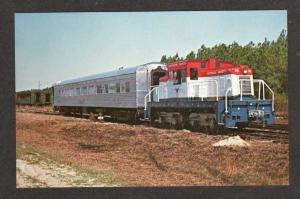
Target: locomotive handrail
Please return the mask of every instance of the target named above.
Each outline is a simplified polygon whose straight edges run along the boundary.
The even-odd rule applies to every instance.
[[[228,113],[228,109],[227,100],[228,92],[231,91],[232,91],[232,87],[230,87],[226,90],[225,97],[225,113]]]
[[[265,86],[267,87],[272,94],[272,111],[276,110],[274,108],[274,101],[275,95],[273,91],[265,81],[260,79],[255,79],[254,78],[253,83],[259,83],[259,87],[258,100],[261,100],[260,95],[261,88],[261,84],[262,84],[263,94],[263,100],[265,100]]]
[[[215,82],[216,84],[216,98],[218,102],[219,98],[218,93],[219,95],[218,88],[218,81],[216,80],[203,80],[205,81],[196,82],[192,82],[188,84],[191,85],[198,85],[204,83],[211,82]],[[201,97],[202,102],[203,101],[203,97]]]
[[[261,87],[262,85],[263,93],[263,100],[265,100],[265,86],[267,87],[272,94],[272,111],[274,111],[274,100],[275,96],[273,91],[264,80],[259,79],[255,79],[254,78],[253,83],[259,83],[259,87],[258,100],[261,100],[260,95]],[[232,87],[228,88],[225,94],[225,110],[226,114],[228,112],[228,108],[227,101],[228,93],[231,89],[232,92]],[[250,81],[248,80],[240,80],[241,82],[241,89],[240,96],[241,96],[240,100],[242,101],[243,92],[242,91],[242,82],[245,81]]]
[[[158,86],[153,88],[145,95],[144,100],[144,109],[146,112],[147,108],[147,97],[149,97],[154,90],[155,90],[158,96],[158,103],[159,101],[159,92],[157,92],[157,91],[159,87],[160,86]],[[150,101],[149,99],[148,102]]]

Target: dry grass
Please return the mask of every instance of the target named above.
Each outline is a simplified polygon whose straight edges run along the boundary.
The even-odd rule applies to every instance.
[[[111,124],[95,122],[76,118],[28,113],[17,113],[17,143],[32,147],[70,165],[89,167],[107,173],[115,179],[122,181],[124,186],[169,186],[192,185],[267,185],[288,184],[288,145],[254,140],[250,140],[251,148],[215,148],[210,145],[226,137],[224,136],[208,136],[204,134],[185,131],[166,130],[123,124]]]
[[[17,105],[16,108],[17,111],[20,112],[28,112],[26,113],[33,112],[31,113],[37,112],[52,113],[53,111],[53,107],[48,105],[44,106],[30,105]]]
[[[275,105],[276,115],[281,116],[287,116],[288,114],[288,98],[285,96],[279,95],[275,95]]]

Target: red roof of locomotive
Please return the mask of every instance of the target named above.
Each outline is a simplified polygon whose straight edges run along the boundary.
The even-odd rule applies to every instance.
[[[198,77],[213,76],[226,74],[247,75],[252,75],[252,70],[249,66],[245,65],[234,65],[233,63],[226,61],[221,61],[214,59],[207,59],[203,60],[191,60],[179,61],[168,64],[167,65],[168,71],[186,70],[186,76],[190,78],[190,69],[193,68],[198,69]],[[165,76],[161,78],[160,77],[160,82],[167,81],[169,77]]]
[[[195,68],[199,69],[198,72],[199,77],[216,75],[225,74],[231,74],[244,75],[242,74],[250,75],[252,74],[252,70],[246,65],[234,65],[233,63],[226,61],[219,61],[215,59],[206,59],[204,60],[192,60],[180,61],[168,64],[167,67],[169,71],[175,71],[184,69],[188,69],[187,72],[187,78],[188,76],[189,78],[190,74],[189,72],[190,68]],[[247,70],[246,74],[243,70]]]

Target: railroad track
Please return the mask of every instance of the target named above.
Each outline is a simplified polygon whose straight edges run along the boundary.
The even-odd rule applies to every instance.
[[[233,133],[241,136],[242,138],[247,139],[256,139],[267,140],[278,143],[288,143],[288,131],[286,130],[272,128],[266,127],[268,128],[257,128],[249,127],[242,130],[240,130],[234,129]]]
[[[267,126],[266,129],[282,130],[288,130],[288,124],[274,124]],[[262,128],[264,127],[260,124],[251,123],[249,126],[251,128]]]
[[[237,129],[230,129],[227,133],[241,136],[244,139],[257,139],[266,140],[278,143],[288,143],[288,125],[286,124],[275,124],[268,126],[264,128],[261,124],[251,124],[247,127],[241,130]],[[31,113],[39,114],[52,115],[60,115],[59,113],[53,112],[32,111]],[[19,112],[23,112],[27,113],[29,112],[23,111],[16,111]],[[84,118],[88,118],[86,115]],[[74,115],[75,117],[78,115]]]

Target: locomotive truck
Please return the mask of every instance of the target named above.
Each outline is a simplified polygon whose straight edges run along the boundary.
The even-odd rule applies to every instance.
[[[275,119],[274,108],[274,93],[264,80],[257,79],[253,79],[253,71],[248,65],[238,65],[225,61],[221,61],[214,59],[206,59],[204,60],[195,60],[179,61],[174,63],[166,64],[158,62],[154,62],[134,67],[126,68],[122,67],[115,71],[64,81],[54,85],[54,108],[65,114],[87,114],[100,115],[104,117],[109,117],[113,120],[118,121],[134,121],[145,120],[163,127],[180,129],[185,128],[203,130],[210,133],[214,133],[225,128],[242,128],[247,126],[251,122],[259,122],[265,125],[273,124]]]

